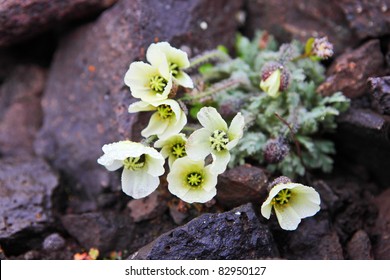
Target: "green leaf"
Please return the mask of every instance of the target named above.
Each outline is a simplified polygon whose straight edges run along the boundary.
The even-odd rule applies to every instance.
[[[316,38],[312,37],[310,38],[306,41],[305,48],[305,55],[309,55],[311,52],[313,48],[313,44],[315,40],[315,39]]]

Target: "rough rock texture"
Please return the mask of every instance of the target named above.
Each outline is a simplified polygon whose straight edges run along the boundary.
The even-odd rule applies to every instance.
[[[339,118],[339,124],[337,132],[335,135],[336,142],[336,146],[338,153],[339,162],[345,162],[344,165],[349,165],[354,162],[360,163],[366,167],[377,183],[384,187],[390,186],[390,173],[388,172],[390,164],[390,116],[380,115],[370,110],[364,109],[352,109]]]
[[[351,51],[347,51],[338,57],[327,71],[327,76],[326,80],[318,89],[319,92],[324,95],[330,95],[337,91],[342,91],[344,95],[350,98],[356,98],[362,96],[367,90],[367,79],[371,76],[375,75],[376,76],[381,75],[385,73],[385,60],[380,48],[380,40],[371,40],[355,50]]]
[[[266,225],[260,223],[251,204],[247,204],[228,212],[217,214],[204,214],[185,225],[177,228],[161,236],[151,243],[132,255],[129,259],[237,259],[255,259],[273,257],[279,256],[271,234]]]
[[[373,100],[372,102],[373,104],[373,108],[381,114],[385,114],[390,115],[390,76],[386,76],[384,77],[373,77],[368,79],[368,83],[370,92]]]
[[[379,259],[390,260],[390,214],[389,216],[390,210],[390,189],[388,189],[376,197],[374,201],[379,209],[378,217],[375,224],[373,231],[376,241],[373,247],[374,255],[375,259]]]
[[[167,201],[160,195],[158,191],[156,191],[146,197],[141,199],[132,200],[126,205],[130,210],[130,216],[133,218],[134,222],[139,222],[145,220],[149,220],[161,215],[167,208]]]
[[[342,247],[338,236],[335,229],[330,224],[328,220],[329,218],[326,212],[320,212],[313,217],[304,219],[295,231],[289,232],[281,231],[273,233],[279,246],[283,258],[292,259],[300,259],[309,260],[314,259],[321,260],[332,259],[330,260],[344,259]]]
[[[349,29],[347,20],[342,10],[338,5],[339,0],[321,1],[323,0],[294,0],[290,1],[276,0],[271,1],[265,0],[246,0],[248,16],[246,27],[248,32],[251,33],[257,29],[264,29],[276,36],[279,41],[284,42],[290,41],[293,38],[305,41],[310,37],[327,36],[334,45],[336,52],[340,52],[346,47],[356,43],[353,32]]]
[[[45,0],[4,0],[0,2],[0,46],[6,46],[25,39],[49,29],[57,24],[91,15],[95,15],[100,11],[112,5],[117,0],[53,0],[49,1]]]
[[[96,159],[102,154],[101,149],[103,144],[138,136],[139,132],[131,134],[131,128],[137,121],[137,114],[129,114],[126,107],[133,102],[128,88],[123,83],[124,74],[133,60],[144,59],[145,50],[154,40],[168,41],[177,48],[184,44],[191,47],[193,53],[214,47],[219,44],[231,45],[237,25],[236,21],[226,21],[226,18],[234,18],[242,3],[241,1],[214,1],[198,0],[189,2],[176,0],[160,1],[122,0],[101,15],[96,22],[81,27],[62,40],[52,65],[43,101],[45,119],[39,138],[35,145],[37,153],[50,159],[56,167],[72,175],[89,194],[92,198],[106,186],[118,187],[117,174],[107,171],[96,163]],[[205,30],[200,27],[202,21],[207,22],[209,26]],[[156,20],[144,20],[152,18]]]
[[[46,78],[46,71],[40,67],[32,65],[20,65],[13,68],[0,86],[0,153],[4,155],[34,154],[33,144],[34,138],[42,123],[42,110],[40,102],[40,97],[44,89]]]
[[[57,251],[65,247],[66,242],[64,238],[59,234],[58,233],[54,233],[49,235],[45,238],[42,246],[45,251]]]
[[[134,229],[134,225],[128,213],[108,212],[98,212],[79,214],[69,214],[61,217],[62,224],[69,234],[77,240],[84,249],[88,250],[91,248],[97,248],[102,254],[116,250],[124,250],[132,241],[132,233]]]
[[[33,239],[39,239],[39,233],[49,226],[53,223],[53,205],[52,200],[54,192],[58,184],[58,179],[49,166],[42,159],[26,157],[14,157],[0,160],[0,211],[2,218],[0,221],[0,244],[6,253],[11,253],[16,254],[22,252],[31,245],[30,241],[34,243]]]
[[[217,190],[218,190],[216,198],[219,203],[225,207],[228,208],[236,207],[245,203],[251,202],[258,203],[262,199],[266,199],[268,193],[267,190],[268,177],[266,173],[263,169],[246,164],[247,165],[238,166],[223,173],[219,176],[218,181]]]
[[[365,39],[369,37],[378,37],[390,34],[390,2],[387,0],[378,1],[366,0],[341,0],[337,1],[339,5],[343,11],[348,22],[350,27],[359,38],[360,39]]]
[[[348,258],[354,260],[371,260],[373,259],[371,242],[366,232],[362,230],[358,230],[353,236],[351,240],[348,242],[347,246],[347,250]]]

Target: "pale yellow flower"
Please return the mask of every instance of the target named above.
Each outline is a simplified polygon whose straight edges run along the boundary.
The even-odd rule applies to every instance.
[[[164,158],[168,158],[168,163],[170,168],[172,168],[173,163],[176,159],[181,158],[187,155],[186,153],[185,146],[187,139],[183,133],[179,133],[181,134],[177,134],[173,135],[166,139],[161,139],[155,142],[154,147],[157,148],[162,148],[160,152]]]

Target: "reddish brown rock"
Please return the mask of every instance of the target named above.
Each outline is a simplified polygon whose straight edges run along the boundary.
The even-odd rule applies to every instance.
[[[0,153],[4,155],[33,154],[33,145],[35,136],[41,125],[42,121],[42,110],[40,102],[40,98],[44,88],[46,79],[46,71],[40,67],[32,65],[21,65],[13,68],[0,87]]]
[[[349,258],[349,259],[358,260],[372,260],[373,258],[372,253],[372,249],[370,240],[366,232],[362,230],[358,230],[353,236],[351,240],[348,242],[347,247],[347,251]]]
[[[266,199],[268,193],[267,189],[268,177],[266,171],[260,168],[246,164],[231,169],[221,174],[218,179],[217,191],[218,190],[216,198],[221,205],[227,208],[232,208],[249,202],[258,203],[261,201]]]
[[[212,1],[200,0],[185,2],[176,0],[160,1],[122,0],[101,15],[95,22],[81,27],[62,40],[53,61],[43,101],[44,115],[44,124],[35,147],[37,153],[50,159],[56,167],[77,180],[86,192],[93,198],[103,187],[110,186],[118,187],[118,174],[107,171],[96,163],[97,158],[102,155],[101,148],[104,144],[129,138],[133,139],[140,134],[131,132],[133,126],[137,121],[137,114],[128,114],[127,107],[133,102],[128,87],[124,86],[123,78],[131,62],[135,60],[143,60],[146,48],[155,40],[166,41],[177,47],[188,45],[194,54],[201,50],[210,49],[220,44],[231,45],[234,39],[237,23],[233,21],[226,21],[227,18],[233,18],[243,2],[239,1]]]
[[[252,34],[256,29],[263,29],[267,30],[276,37],[279,41],[284,42],[290,41],[293,38],[305,41],[310,37],[328,36],[329,40],[334,44],[336,52],[340,52],[348,46],[357,42],[348,26],[348,22],[343,11],[338,5],[338,0],[332,0],[328,1],[316,0],[307,1],[297,0],[288,1],[278,0],[274,1],[260,0],[247,0],[247,22],[246,27],[248,32]]]
[[[390,34],[390,2],[387,0],[382,1],[362,0],[339,0],[338,3],[345,15],[345,17],[348,21],[350,27],[359,38],[360,39],[373,38],[382,36]]]
[[[153,193],[146,197],[141,199],[132,200],[126,205],[130,210],[130,215],[136,223],[145,220],[149,220],[161,215],[167,208],[167,201],[160,195],[158,191],[154,191]]]
[[[379,40],[371,40],[357,49],[352,51],[348,50],[333,62],[327,73],[327,78],[325,82],[319,86],[318,91],[319,92],[324,95],[330,95],[337,91],[342,91],[344,95],[350,98],[356,98],[365,94],[367,90],[366,80],[371,76],[379,76],[385,73],[385,64],[384,57],[381,51]]]
[[[388,260],[390,259],[390,214],[389,216],[390,210],[390,189],[388,189],[376,197],[374,201],[378,207],[379,211],[377,221],[376,219],[375,227],[373,233],[376,237],[376,242],[373,247],[374,255],[375,259],[379,259]]]
[[[53,0],[49,1],[45,0],[5,0],[0,2],[0,46],[6,46],[25,39],[49,29],[58,24],[81,18],[88,16],[95,15],[99,12],[115,3],[118,0]]]

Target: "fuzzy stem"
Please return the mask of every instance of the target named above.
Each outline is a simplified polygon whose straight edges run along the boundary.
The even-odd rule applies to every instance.
[[[221,51],[216,49],[217,50],[207,51],[191,59],[190,64],[190,69],[196,68],[203,64],[207,63],[207,62],[216,60],[217,61],[226,62],[230,60],[231,58],[225,53]]]

